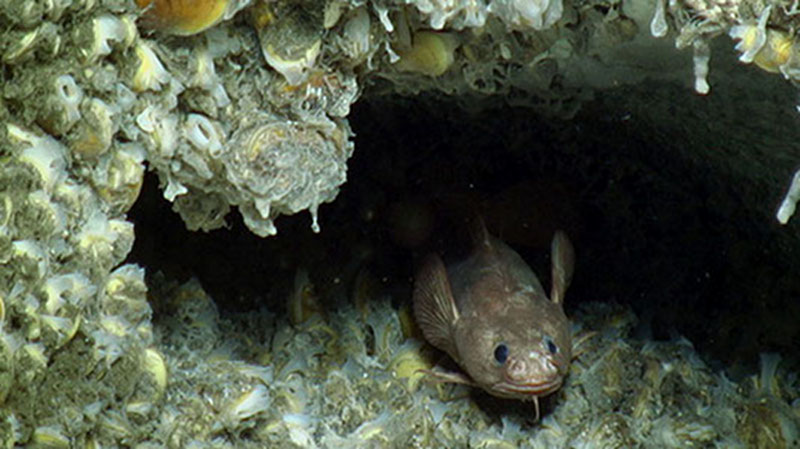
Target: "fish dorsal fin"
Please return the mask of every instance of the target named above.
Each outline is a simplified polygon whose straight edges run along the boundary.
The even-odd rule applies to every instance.
[[[552,278],[551,300],[557,304],[562,304],[565,293],[571,281],[574,267],[574,251],[573,247],[565,233],[559,230],[555,234],[553,239],[551,248]]]
[[[444,264],[438,255],[433,254],[428,256],[418,273],[414,285],[413,300],[414,312],[417,322],[425,337],[432,345],[446,352],[453,357],[457,357],[455,345],[453,343],[453,327],[460,316],[454,300]]]
[[[487,247],[491,247],[491,238],[481,215],[476,214],[470,218],[468,228],[470,241],[474,248]]]

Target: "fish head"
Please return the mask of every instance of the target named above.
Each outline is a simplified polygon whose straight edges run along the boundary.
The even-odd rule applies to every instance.
[[[476,314],[462,317],[456,330],[455,340],[459,357],[459,364],[476,384],[494,396],[518,399],[531,399],[549,394],[560,388],[568,371],[571,355],[571,338],[568,322],[560,306],[549,301],[536,310],[524,305],[508,307],[501,315]]]

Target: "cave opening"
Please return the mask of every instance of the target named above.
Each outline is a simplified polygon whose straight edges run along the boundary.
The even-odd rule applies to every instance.
[[[565,303],[568,316],[585,302],[597,301],[629,305],[638,316],[637,337],[664,339],[686,336],[713,366],[743,373],[754,370],[761,352],[797,353],[798,329],[787,316],[800,316],[796,300],[800,285],[790,274],[796,267],[792,249],[794,234],[776,223],[772,215],[784,188],[757,177],[742,179],[727,165],[735,154],[710,154],[717,149],[698,136],[701,131],[711,136],[719,130],[664,125],[629,102],[618,100],[649,92],[646,85],[629,92],[618,91],[586,104],[570,119],[551,117],[531,108],[494,105],[469,111],[439,96],[373,98],[356,103],[349,119],[355,134],[355,152],[348,166],[348,180],[335,201],[320,208],[321,234],[312,233],[308,213],[278,218],[276,237],[259,238],[246,229],[237,213],[227,216],[228,227],[210,232],[189,232],[161,195],[155,176],[148,176],[142,195],[130,214],[138,234],[130,260],[146,267],[148,273],[181,282],[196,276],[224,314],[266,309],[283,314],[298,271],[306,269],[324,308],[338,308],[353,295],[355,279],[366,269],[381,283],[381,294],[389,295],[397,307],[410,302],[415,262],[429,251],[448,252],[463,250],[463,240],[456,239],[461,215],[478,212],[490,230],[525,257],[549,291],[549,243],[556,228],[566,230],[576,250],[576,272]],[[658,103],[674,114],[709,114],[721,104],[674,87],[674,94],[683,92],[688,101],[681,105]],[[730,139],[755,138],[744,132]]]

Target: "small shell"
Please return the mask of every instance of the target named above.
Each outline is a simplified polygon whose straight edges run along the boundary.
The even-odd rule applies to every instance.
[[[52,200],[50,195],[41,190],[29,194],[22,208],[23,213],[17,216],[16,226],[28,227],[31,229],[37,229],[37,232],[52,235],[60,235],[65,232],[67,224],[67,211],[60,205]]]
[[[7,127],[9,140],[26,146],[19,158],[22,161],[32,166],[40,176],[40,180],[45,191],[50,192],[56,187],[66,175],[66,151],[61,143],[47,135],[40,137],[33,133],[8,123]]]
[[[83,91],[76,83],[73,77],[67,74],[58,77],[55,81],[55,86],[56,96],[62,103],[66,113],[68,122],[74,122],[81,118],[78,108],[83,97]]]
[[[71,447],[71,442],[69,438],[63,434],[63,432],[60,426],[41,426],[34,430],[31,440],[32,446],[36,448],[59,449],[67,449]]]
[[[13,216],[15,212],[14,202],[9,194],[5,193],[2,197],[2,204],[0,204],[0,228],[4,228],[7,227]],[[7,262],[4,258],[1,262]]]
[[[79,43],[83,44],[80,51],[85,61],[89,63],[95,62],[111,53],[115,45],[125,48],[129,47],[138,38],[138,33],[134,23],[130,17],[119,18],[112,15],[103,15],[94,19],[83,29],[79,29],[78,34]]]
[[[81,117],[79,107],[83,98],[83,91],[77,84],[72,76],[68,74],[64,74],[55,78],[52,82],[52,93],[45,99],[45,103],[40,112],[37,123],[45,129],[48,133],[59,136],[67,132]]]
[[[15,64],[23,61],[32,56],[33,52],[40,44],[49,40],[54,40],[58,33],[58,28],[52,23],[47,22],[32,31],[9,35],[15,37],[14,42],[9,45],[7,50],[3,53],[2,62],[6,64]]]
[[[455,61],[454,50],[459,46],[455,37],[446,33],[427,32],[423,31],[415,34],[410,48],[406,50],[398,50],[401,59],[394,65],[401,71],[414,72],[432,77],[436,77],[445,73]]]
[[[157,29],[170,34],[181,35],[192,35],[203,31],[217,24],[223,19],[231,1],[227,0],[136,0],[136,4],[144,10],[139,23],[145,27]]]
[[[708,424],[698,417],[693,420],[689,417],[680,417],[662,416],[654,421],[652,429],[650,433],[651,437],[651,441],[656,447],[671,448],[685,448],[691,446],[702,446],[706,444],[710,445],[713,440],[717,437],[717,432],[714,426]],[[767,447],[755,445],[750,447]]]
[[[45,346],[41,343],[28,343],[23,346],[21,351],[16,354],[18,358],[17,363],[21,370],[32,376],[40,370],[45,370],[47,367],[49,359],[45,352]]]
[[[17,338],[4,332],[0,332],[0,404],[4,404],[9,393],[12,389],[16,387],[14,380],[15,372],[15,361],[14,354],[17,350],[20,344]]]
[[[135,400],[130,402],[125,405],[125,411],[127,415],[140,418],[146,418],[150,413],[153,409],[153,404],[147,401],[139,401]]]
[[[289,54],[281,47],[276,47],[271,44],[267,44],[262,47],[264,56],[268,64],[284,76],[289,84],[293,86],[300,84],[305,80],[307,70],[313,67],[321,49],[321,39],[313,43],[303,51],[296,54]]]
[[[519,28],[532,28],[535,30],[543,30],[551,27],[561,18],[564,9],[562,0],[540,0],[536,1],[514,0],[495,0],[488,8],[489,12],[494,14],[501,18],[506,23]],[[441,27],[434,27],[441,30]]]
[[[240,422],[263,412],[269,408],[270,404],[269,392],[263,385],[259,385],[251,390],[246,392],[228,404],[223,411],[221,417],[222,421],[228,429],[232,429],[238,426]]]
[[[47,2],[31,1],[12,1],[1,2],[3,9],[3,20],[10,20],[10,23],[26,28],[31,28],[41,23]]]
[[[76,217],[87,215],[90,210],[98,208],[98,199],[94,191],[91,186],[82,184],[62,183],[53,191],[53,199]]]
[[[741,53],[740,61],[747,63],[753,62],[759,67],[771,73],[780,73],[783,66],[787,64],[795,51],[795,38],[787,32],[767,27],[771,6],[767,6],[762,12],[757,23],[745,23],[732,27],[729,32],[730,37],[739,41],[735,48]]]
[[[752,62],[756,54],[762,49],[766,42],[766,24],[771,11],[771,5],[763,10],[756,23],[749,22],[734,26],[729,31],[729,36],[733,39],[741,41],[734,48],[742,53],[739,59],[744,63],[748,63]]]
[[[116,269],[110,274],[103,291],[103,300],[106,304],[106,308],[119,308],[119,312],[128,314],[128,315],[140,313],[145,314],[149,320],[149,308],[145,300],[146,298],[147,287],[144,281],[144,269],[134,264],[126,264]],[[140,302],[144,304],[146,310],[137,310],[135,306]],[[117,302],[117,304],[112,304],[112,302]]]
[[[219,77],[216,72],[214,61],[209,50],[205,47],[200,50],[193,53],[193,63],[195,71],[189,87],[198,87],[210,93],[215,102],[217,107],[224,107],[229,105],[231,101]]]
[[[189,114],[184,125],[184,135],[191,144],[203,154],[215,159],[220,157],[227,148],[224,142],[224,131],[219,123],[206,117],[201,114]]]
[[[44,304],[44,312],[48,314],[55,315],[67,303],[77,305],[89,299],[96,291],[96,289],[89,279],[81,273],[72,273],[54,276],[50,278],[44,283],[43,290],[47,298]]]
[[[158,393],[161,394],[165,391],[168,380],[168,369],[163,357],[156,349],[149,348],[144,351],[143,363],[145,371],[150,374],[157,388]]]
[[[102,212],[97,210],[85,222],[78,233],[74,237],[74,242],[79,250],[95,258],[106,253],[110,252],[114,242],[117,236],[110,227],[108,217]]]
[[[147,90],[160,91],[163,84],[168,83],[172,76],[166,70],[156,54],[148,43],[141,41],[137,46],[135,50],[136,56],[138,57],[139,63],[132,80],[132,87],[135,92],[142,92]]]
[[[331,29],[336,25],[348,6],[347,2],[339,0],[335,0],[327,3],[323,15],[323,25],[325,29]]]
[[[151,143],[158,155],[164,158],[172,158],[178,146],[180,136],[177,115],[171,113],[162,107],[154,105],[148,105],[142,112],[137,115],[135,120],[138,127],[147,134]],[[174,198],[165,193],[165,197],[171,202]]]
[[[55,340],[51,346],[53,349],[58,349],[73,339],[80,327],[81,319],[80,315],[73,319],[49,315],[41,315],[41,320],[45,330],[49,330],[55,334]]]
[[[274,69],[283,75],[289,84],[293,86],[299,85],[307,79],[309,69],[313,68],[321,51],[323,26],[321,14],[318,18],[312,8],[304,8],[296,5],[275,13],[276,19],[271,21],[261,20],[267,24],[257,30],[263,54],[268,64]]]
[[[100,159],[95,168],[93,183],[96,190],[103,200],[110,204],[116,212],[127,212],[137,199],[143,183],[145,167],[143,163],[145,153],[139,144],[120,144],[120,149]]]
[[[99,323],[105,333],[106,333],[110,336],[119,337],[125,337],[129,334],[130,326],[128,322],[121,317],[117,316],[102,316]]]
[[[37,281],[46,275],[49,269],[49,258],[47,253],[40,243],[34,240],[19,240],[12,243],[12,259],[14,264],[18,265],[17,271],[33,280]]]
[[[120,411],[114,410],[110,410],[100,415],[99,422],[103,433],[118,440],[130,438],[134,432],[134,428],[125,415]]]
[[[357,61],[365,57],[369,52],[372,46],[371,27],[371,23],[369,15],[365,7],[360,7],[351,13],[348,18],[343,27],[343,35],[344,37],[342,45],[344,51],[352,60]]]
[[[572,442],[573,447],[626,448],[636,446],[636,442],[633,436],[633,430],[628,418],[618,413],[598,413],[585,422],[581,431],[575,441]]]
[[[771,73],[779,73],[782,66],[787,62],[794,51],[795,39],[786,32],[772,29],[768,29],[766,42],[763,48],[754,57],[753,62],[758,66],[764,70]]]
[[[81,121],[74,131],[70,136],[69,146],[72,151],[86,158],[94,158],[106,152],[110,147],[112,143],[113,137],[117,130],[117,125],[114,120],[117,111],[102,100],[93,98],[86,102],[83,107],[85,120]]]

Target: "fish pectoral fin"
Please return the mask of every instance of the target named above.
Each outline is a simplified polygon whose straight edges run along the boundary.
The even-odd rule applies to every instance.
[[[586,331],[579,335],[573,343],[572,355],[572,359],[576,360],[589,350],[591,348],[585,347],[586,343],[594,337],[598,335],[598,332],[594,331]]]
[[[454,372],[432,371],[434,370],[421,369],[416,371],[422,373],[428,376],[428,380],[435,383],[453,383],[473,386],[474,382],[469,377],[462,373]]]
[[[556,232],[552,242],[551,249],[552,277],[551,299],[554,303],[559,304],[563,302],[565,293],[571,281],[574,268],[574,250],[572,245],[565,233],[560,230]]]
[[[434,254],[428,257],[416,277],[414,285],[413,299],[414,313],[418,324],[428,342],[452,356],[456,355],[452,331],[455,323],[458,319],[459,315],[452,293],[446,270],[441,258]]]

